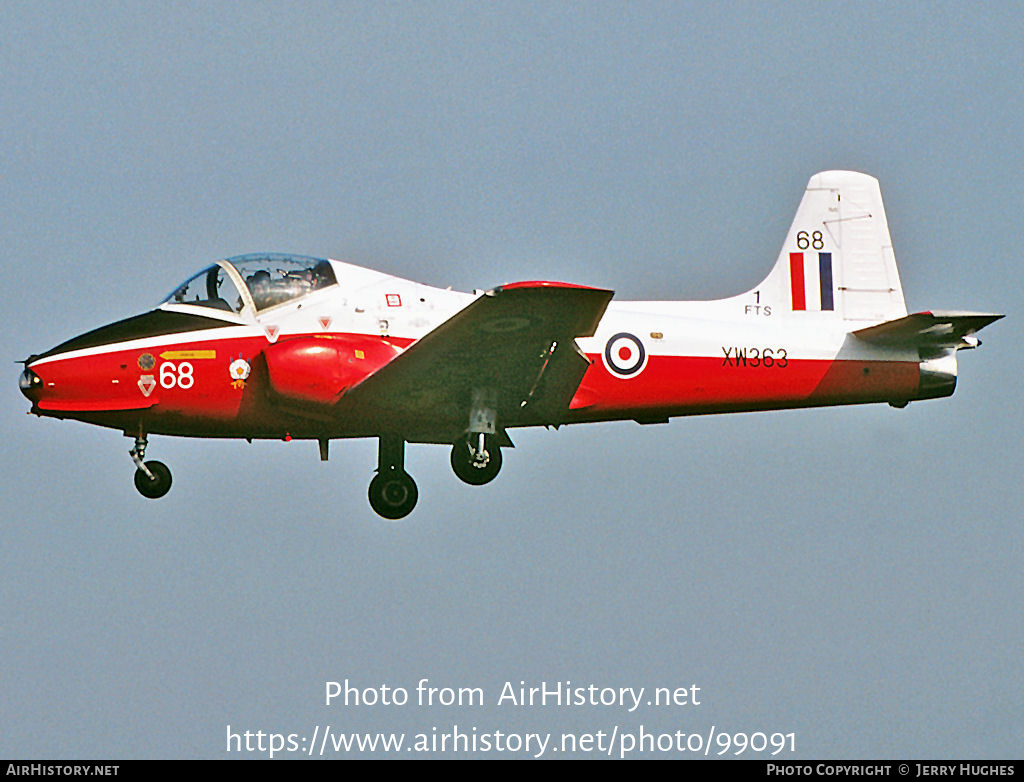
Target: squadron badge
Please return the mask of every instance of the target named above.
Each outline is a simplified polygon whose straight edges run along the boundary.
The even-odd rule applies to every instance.
[[[248,362],[243,358],[240,355],[238,359],[233,360],[229,366],[229,371],[232,381],[233,388],[242,388],[250,374],[251,368]]]

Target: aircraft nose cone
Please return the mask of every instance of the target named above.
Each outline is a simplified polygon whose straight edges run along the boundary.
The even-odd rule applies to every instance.
[[[38,401],[42,387],[42,382],[38,375],[32,370],[26,367],[19,377],[19,387],[25,396],[34,403]]]

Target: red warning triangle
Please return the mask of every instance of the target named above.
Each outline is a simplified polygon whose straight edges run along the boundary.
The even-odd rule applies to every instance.
[[[276,326],[267,325],[269,326],[265,326],[265,332],[268,339],[271,343],[276,341],[279,331],[279,327],[275,325]]]
[[[321,316],[318,320],[322,330],[327,331],[332,323],[332,318],[328,316]]]
[[[150,375],[141,375],[138,381],[138,386],[145,397],[149,397],[153,390],[155,389],[156,383],[154,376]]]

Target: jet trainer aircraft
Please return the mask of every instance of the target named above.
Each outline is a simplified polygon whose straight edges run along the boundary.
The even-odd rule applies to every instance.
[[[497,477],[511,428],[631,419],[649,425],[675,416],[877,402],[903,407],[910,401],[950,396],[957,380],[956,351],[980,345],[975,333],[1002,315],[936,311],[907,314],[877,180],[860,172],[830,171],[812,176],[775,266],[763,282],[742,295],[715,301],[612,301],[614,291],[557,282],[518,282],[471,294],[440,289],[334,260],[277,254],[244,255],[216,262],[178,286],[156,309],[82,334],[26,361],[19,385],[38,416],[74,419],[120,430],[134,439],[135,486],[147,498],[163,497],[171,487],[171,473],[161,461],[144,461],[149,435],[317,440],[324,461],[332,438],[377,437],[378,467],[369,487],[370,505],[384,518],[399,519],[413,511],[419,491],[403,466],[405,442],[449,444],[453,471],[464,483],[482,485]]]

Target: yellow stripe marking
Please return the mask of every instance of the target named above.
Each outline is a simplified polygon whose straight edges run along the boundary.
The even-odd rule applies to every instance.
[[[216,359],[216,350],[173,350],[160,353],[160,358],[166,360],[185,360]]]

